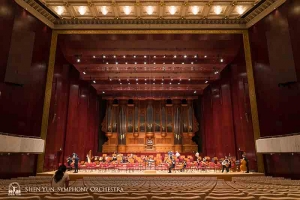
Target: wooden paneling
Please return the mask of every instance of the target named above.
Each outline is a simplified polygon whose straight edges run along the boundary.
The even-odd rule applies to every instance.
[[[255,82],[260,129],[261,136],[283,135],[287,134],[300,132],[300,105],[299,107],[300,97],[299,83],[300,77],[300,41],[299,37],[300,33],[300,1],[296,0],[289,0],[255,25],[249,29],[249,34]],[[285,46],[291,44],[292,52],[293,55],[287,55],[278,53],[277,57],[286,56],[290,57],[293,56],[298,82],[290,87],[278,87],[277,73],[281,69],[276,65],[272,65],[270,61],[268,45],[266,35],[271,30],[280,37],[282,32],[289,33],[290,41],[278,39],[273,41],[278,47],[283,41]],[[300,172],[299,163],[299,156],[292,156],[288,154],[281,154],[281,156],[275,155],[268,155],[264,156],[266,173],[272,175],[291,177],[299,176]]]
[[[0,0],[0,6],[1,10],[0,15],[0,21],[1,27],[0,36],[1,40],[0,57],[0,112],[1,116],[5,116],[0,121],[0,131],[3,132],[21,135],[32,136],[38,136],[40,135],[44,98],[44,92],[46,77],[52,31],[37,19],[19,6],[14,1],[8,0]],[[13,84],[4,83],[4,81],[12,36],[12,31],[21,32],[31,32],[35,34],[31,63],[26,76],[27,83],[22,86],[18,86]],[[5,156],[0,156],[0,162],[2,163],[1,172],[1,177],[8,178],[12,177],[33,175],[35,173],[36,165],[35,166],[36,156],[32,155],[26,156],[20,154]],[[23,47],[22,51],[26,51],[27,49]]]
[[[202,135],[204,146],[202,151],[203,155],[207,155],[211,157],[217,156],[217,157],[221,158],[230,154],[232,156],[238,157],[237,150],[240,149],[247,152],[250,162],[250,167],[253,171],[257,169],[255,150],[254,139],[252,128],[251,115],[250,110],[248,90],[248,86],[245,82],[246,78],[246,71],[244,53],[241,45],[240,51],[237,56],[229,66],[221,72],[221,79],[212,83],[205,90],[201,98],[202,98]]]

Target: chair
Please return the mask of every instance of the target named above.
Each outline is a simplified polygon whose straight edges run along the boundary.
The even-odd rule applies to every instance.
[[[54,193],[53,196],[88,196],[91,194],[84,192],[81,193],[79,192],[77,193]],[[50,193],[49,196],[51,195]]]
[[[100,196],[99,195],[98,200],[148,200],[146,196],[134,197],[108,197]]]
[[[131,196],[147,196],[148,199],[151,199],[152,196],[168,196],[168,194],[166,193],[154,193],[150,192],[148,193],[131,193]]]
[[[186,197],[188,196],[183,197],[179,196],[173,197],[164,197],[156,196],[152,196],[151,200],[171,200],[169,199],[176,200],[199,200],[203,199],[199,196],[194,196]]]
[[[208,194],[204,193],[193,193],[187,192],[185,193],[170,193],[170,195],[173,199],[173,197],[182,196],[188,196],[186,197],[191,196],[200,196],[202,200],[203,198],[204,200],[204,197]]]
[[[18,196],[11,196],[9,197],[0,197],[0,200],[40,200],[42,199],[38,196],[30,196],[24,197],[20,196],[22,197]]]
[[[205,200],[255,200],[255,197],[251,196],[243,197],[234,197],[230,196],[220,197],[211,196],[207,196],[206,198],[205,196]]]
[[[259,200],[300,200],[300,198],[290,197],[260,197]]]
[[[66,195],[67,196],[61,195],[59,196],[48,196],[44,197],[44,200],[74,200],[72,199],[79,200],[94,200],[94,197],[92,196],[77,196],[71,195],[73,196],[69,195],[68,196]]]

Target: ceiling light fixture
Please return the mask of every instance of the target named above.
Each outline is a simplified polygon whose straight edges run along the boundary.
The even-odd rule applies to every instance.
[[[177,84],[180,85],[180,83]]]
[[[173,15],[176,13],[176,7],[175,6],[171,6],[170,8],[169,6],[169,12],[172,16]]]
[[[187,55],[184,55],[184,58],[187,58]]]
[[[126,65],[129,63],[125,62]]]
[[[207,58],[207,55],[205,55],[204,58]]]
[[[143,79],[146,81],[147,81],[147,79]]]
[[[146,56],[145,54],[144,58],[148,57]]]
[[[123,57],[124,58],[126,58],[125,54]]]
[[[124,9],[124,13],[127,15],[129,15],[131,11],[131,8],[129,6],[125,6]]]
[[[189,81],[191,81],[190,77],[188,80]]]
[[[96,56],[93,56],[93,58],[96,58]]]
[[[104,56],[103,54],[103,58],[106,58],[105,54]]]
[[[199,7],[197,6],[193,6],[192,9],[192,13],[195,15],[197,15],[199,11]]]
[[[196,91],[194,91],[194,94],[196,94]]]
[[[86,72],[83,72],[83,74],[86,74]]]
[[[197,58],[197,55],[195,55],[194,58]]]
[[[178,56],[174,55],[174,59],[175,58]]]
[[[223,62],[225,60],[221,59],[220,58],[220,62]]]
[[[191,64],[194,64],[192,61]]]
[[[78,63],[81,61],[79,57],[77,60]]]
[[[112,81],[111,77],[109,80]]]
[[[118,64],[118,62],[115,63]]]
[[[105,63],[108,64],[108,62]]]
[[[118,81],[121,81],[121,79],[118,79]]]
[[[135,54],[133,57],[136,58]]]
[[[79,6],[78,11],[80,15],[84,15],[86,12],[86,7],[82,6]]]
[[[244,7],[242,6],[238,6],[237,9],[238,14],[242,15],[245,11]]]
[[[116,58],[116,55],[112,56],[115,58]]]
[[[154,11],[154,8],[152,6],[148,6],[146,9],[146,11],[148,15],[152,15]]]
[[[128,82],[128,85],[130,85],[130,82]]]
[[[145,61],[144,64],[147,64]]]
[[[102,93],[105,94],[104,90]]]
[[[93,82],[94,83],[96,83],[95,79]]]
[[[138,81],[138,78],[136,78],[136,81]]]
[[[103,15],[107,15],[108,11],[107,7],[105,6],[104,5],[101,9],[101,11]]]
[[[205,83],[208,83],[208,81],[205,81]]]
[[[57,6],[56,11],[56,12],[58,15],[62,15],[64,11],[64,7],[62,6]]]
[[[215,14],[219,15],[219,13],[220,15],[222,11],[222,7],[220,6],[215,6],[214,9]]]

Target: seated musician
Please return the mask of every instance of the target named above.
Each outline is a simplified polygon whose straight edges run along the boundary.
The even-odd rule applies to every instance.
[[[224,171],[225,168],[227,173],[229,172],[229,170],[230,160],[226,157],[228,156],[225,156],[225,158],[222,163],[222,174]]]
[[[112,156],[112,161],[117,161],[117,156],[115,152]]]
[[[179,171],[184,172],[185,167],[186,169],[187,164],[185,160],[184,159],[182,169]]]
[[[72,165],[73,159],[72,161],[72,156],[69,156],[67,159],[68,171],[72,170],[71,163]]]

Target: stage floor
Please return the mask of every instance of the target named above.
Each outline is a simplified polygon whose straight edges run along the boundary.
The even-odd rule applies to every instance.
[[[217,179],[222,179],[226,181],[231,181],[233,176],[234,177],[243,177],[260,176],[264,176],[264,174],[262,173],[250,172],[252,173],[232,172],[227,173],[215,172],[177,172],[167,173],[167,171],[149,170],[143,170],[145,171],[123,172],[99,172],[95,171],[90,172],[80,171],[77,173],[73,173],[73,171],[68,172],[70,176],[71,181],[78,180],[76,179],[81,179],[86,176],[98,177],[109,176],[117,176],[115,177],[122,176],[159,176],[163,177],[168,176],[192,176],[213,177],[217,177]],[[37,173],[38,176],[53,176],[55,172],[56,171],[51,171],[49,172]]]

